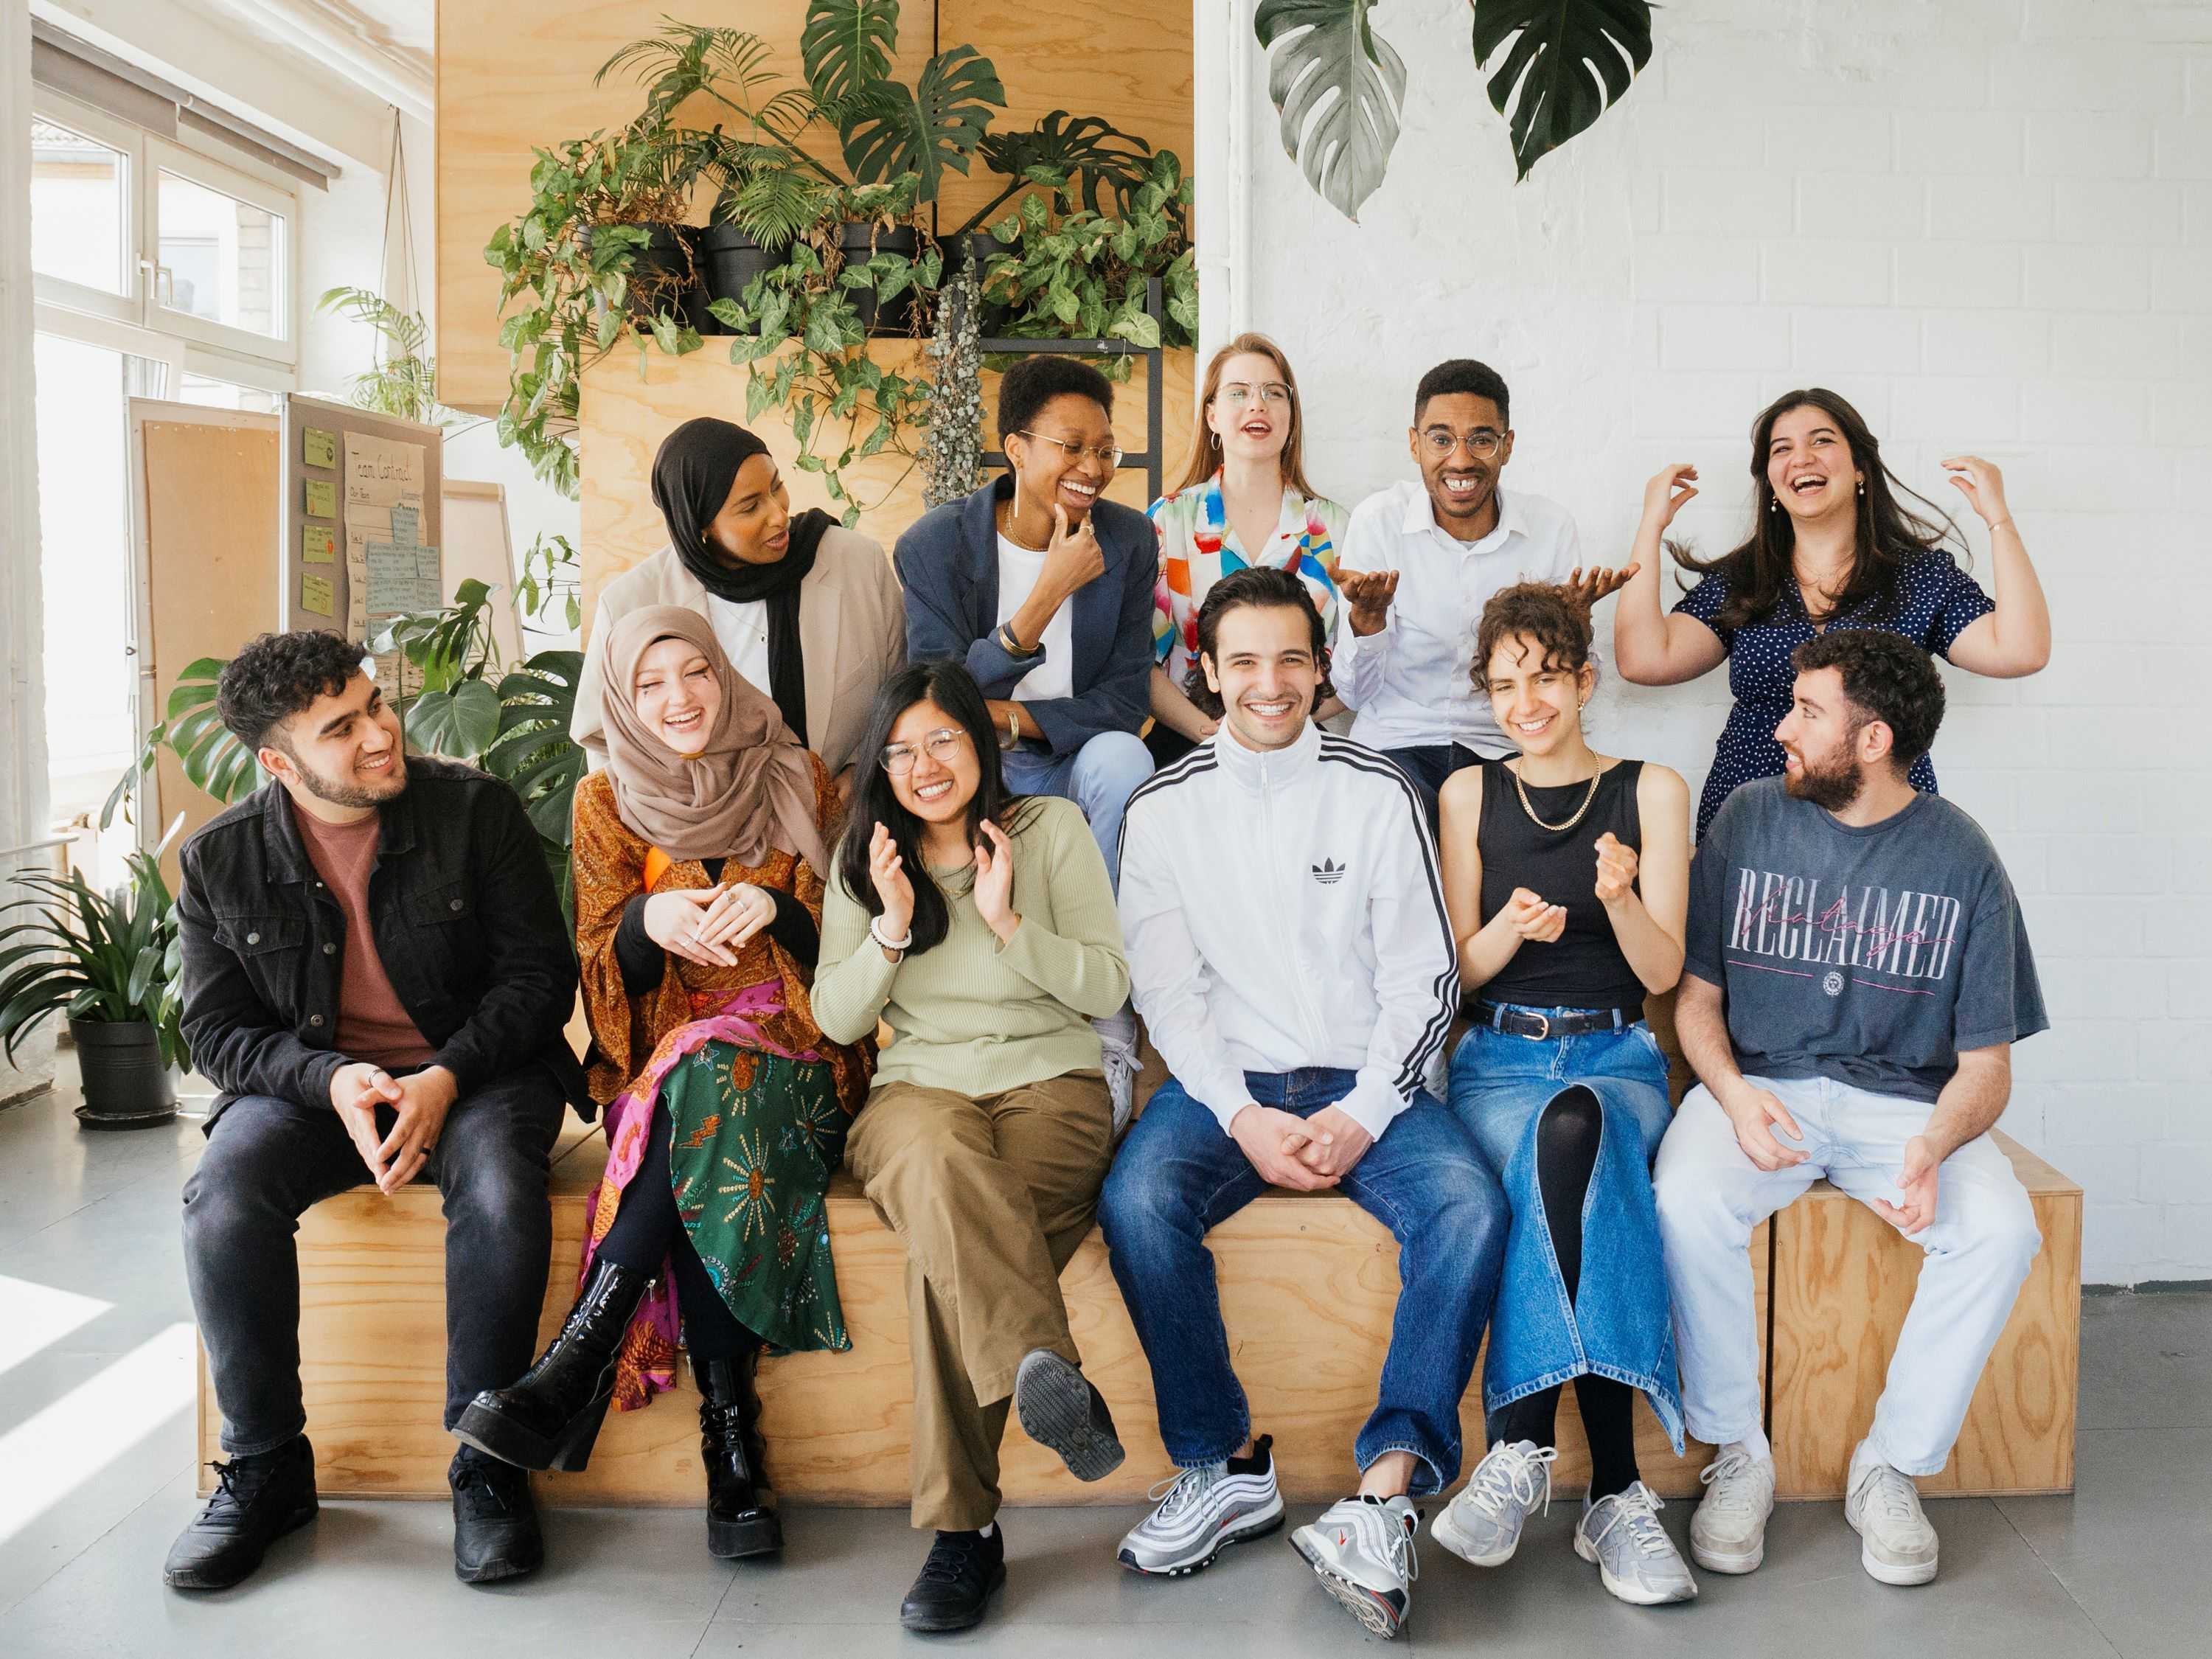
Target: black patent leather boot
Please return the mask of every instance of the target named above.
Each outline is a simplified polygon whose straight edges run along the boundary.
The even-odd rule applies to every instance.
[[[482,1392],[465,1410],[453,1432],[461,1442],[501,1461],[529,1470],[584,1470],[613,1391],[617,1360],[628,1328],[649,1285],[646,1276],[603,1259],[597,1262],[554,1341],[527,1373],[507,1389]]]
[[[702,1452],[707,1476],[708,1549],[714,1558],[736,1559],[776,1553],[782,1545],[780,1519],[765,1501],[764,1443],[758,1431],[759,1406],[753,1382],[755,1355],[712,1359],[693,1368],[701,1389]]]

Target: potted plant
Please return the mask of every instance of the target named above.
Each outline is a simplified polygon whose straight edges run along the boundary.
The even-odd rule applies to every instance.
[[[0,1041],[12,1062],[20,1039],[57,1011],[64,1014],[80,1057],[84,1101],[76,1115],[88,1128],[140,1127],[167,1122],[176,1115],[173,1073],[188,1068],[189,1058],[180,1029],[179,949],[174,902],[160,871],[159,858],[181,824],[181,815],[155,851],[130,855],[131,883],[105,896],[94,890],[78,872],[65,878],[42,872],[23,872],[17,879],[33,893],[0,908]]]

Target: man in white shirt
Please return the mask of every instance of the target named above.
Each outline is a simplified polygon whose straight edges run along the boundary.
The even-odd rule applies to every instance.
[[[1179,1575],[1211,1563],[1221,1547],[1279,1526],[1283,1508],[1265,1435],[1256,1439],[1231,1360],[1206,1234],[1269,1188],[1340,1188],[1397,1237],[1402,1286],[1376,1407],[1353,1446],[1361,1485],[1291,1540],[1328,1591],[1374,1632],[1393,1635],[1407,1612],[1418,1497],[1455,1480],[1462,1456],[1459,1413],[1501,1270],[1508,1209],[1467,1133],[1437,1097],[1459,977],[1432,839],[1406,777],[1371,750],[1316,726],[1310,711],[1328,690],[1323,625],[1304,585],[1288,572],[1253,567],[1216,582],[1201,606],[1196,630],[1217,734],[1137,789],[1125,814],[1120,906],[1136,1003],[1173,1076],[1157,1091],[1121,1147],[1100,1200],[1111,1265],[1151,1365],[1163,1443],[1182,1473],[1158,1509],[1122,1540],[1118,1558],[1133,1571]]]
[[[1349,607],[1331,667],[1340,696],[1358,713],[1351,736],[1388,756],[1416,782],[1434,830],[1440,789],[1451,773],[1481,758],[1504,758],[1517,751],[1493,719],[1487,696],[1474,681],[1474,640],[1483,607],[1503,587],[1529,580],[1573,586],[1591,606],[1621,585],[1633,570],[1582,569],[1576,523],[1564,507],[1531,493],[1503,491],[1499,477],[1514,453],[1508,386],[1496,370],[1473,360],[1454,359],[1430,369],[1419,384],[1408,444],[1421,478],[1393,484],[1363,501],[1351,517],[1339,563],[1338,586]]]

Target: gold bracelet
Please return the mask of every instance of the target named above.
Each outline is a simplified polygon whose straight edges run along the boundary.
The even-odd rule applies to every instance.
[[[1009,751],[1014,749],[1019,741],[1018,713],[1017,708],[1010,706],[1008,714],[1008,732],[1006,740],[1003,747]]]

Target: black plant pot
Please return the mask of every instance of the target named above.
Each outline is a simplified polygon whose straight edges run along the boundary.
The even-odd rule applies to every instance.
[[[847,266],[864,264],[873,253],[896,254],[912,261],[919,256],[919,234],[913,228],[902,226],[883,229],[866,222],[847,222],[840,227],[840,252]],[[884,305],[872,291],[854,291],[852,297],[860,325],[871,334],[888,336],[907,333],[914,313],[913,289],[911,285]]]
[[[162,1059],[154,1026],[147,1022],[72,1021],[69,1027],[79,1056],[84,1103],[75,1114],[85,1127],[103,1129],[151,1127],[172,1121],[178,1112],[173,1077]]]
[[[700,258],[706,302],[724,300],[742,303],[745,289],[760,276],[787,262],[789,250],[772,251],[763,247],[746,232],[734,225],[722,224],[706,228],[701,236]],[[730,331],[708,313],[701,332],[721,334]]]
[[[1018,252],[1018,245],[1004,242],[986,231],[974,231],[962,236],[944,236],[938,239],[944,262],[945,280],[948,281],[960,270],[963,261],[972,253],[979,282],[988,274],[990,261],[997,256]],[[980,307],[976,329],[980,338],[1002,337],[1014,314],[1013,307],[986,298]]]
[[[696,226],[650,226],[648,243],[635,251],[628,280],[624,306],[631,325],[641,331],[649,330],[653,315],[664,311],[703,332],[713,324],[705,309],[706,294],[701,277],[702,264],[699,242],[704,233]],[[580,240],[588,247],[591,232],[587,228]]]

